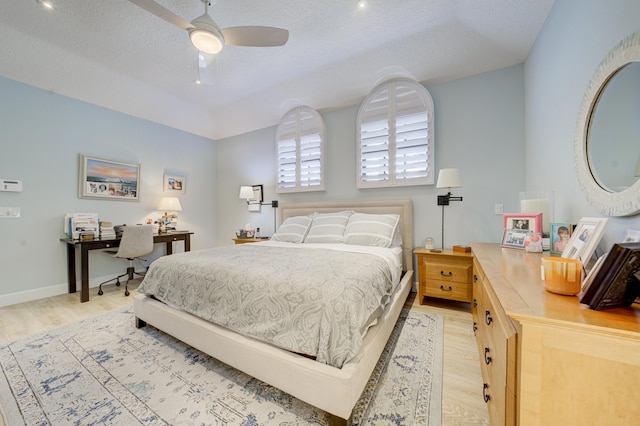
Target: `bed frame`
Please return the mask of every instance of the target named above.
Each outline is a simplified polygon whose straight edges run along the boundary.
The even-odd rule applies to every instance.
[[[400,224],[403,241],[403,260],[406,272],[377,324],[370,328],[364,339],[362,347],[358,354],[339,369],[243,336],[182,311],[171,308],[165,304],[143,294],[135,295],[133,302],[137,328],[148,323],[161,330],[227,364],[329,413],[333,424],[347,425],[351,423],[351,414],[386,344],[412,287],[413,214],[411,199],[399,200],[391,200],[289,204],[280,204],[281,222],[289,217],[319,212],[323,213],[350,210],[365,213],[394,213],[400,215]]]

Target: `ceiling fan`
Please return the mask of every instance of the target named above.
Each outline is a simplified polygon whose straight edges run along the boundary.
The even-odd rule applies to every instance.
[[[208,14],[208,9],[211,0],[202,0],[205,5],[205,13],[189,22],[152,0],[128,0],[141,8],[174,25],[187,31],[192,43],[199,51],[199,61],[200,81],[204,83],[210,82],[215,57],[213,56],[221,51],[225,45],[259,47],[283,46],[288,40],[288,30],[273,27],[259,26],[240,26],[221,29]]]

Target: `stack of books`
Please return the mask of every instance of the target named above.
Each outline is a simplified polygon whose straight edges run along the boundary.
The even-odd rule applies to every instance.
[[[99,236],[99,222],[97,213],[69,213],[65,215],[64,227],[64,231],[67,236],[74,239],[98,238]]]
[[[115,238],[116,236],[116,232],[111,221],[101,221],[100,224],[100,237],[103,238]]]

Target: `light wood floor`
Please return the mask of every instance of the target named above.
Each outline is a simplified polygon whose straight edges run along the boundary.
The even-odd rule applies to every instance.
[[[444,350],[442,418],[442,425],[448,426],[459,425],[489,425],[487,409],[482,397],[482,381],[478,351],[472,329],[472,320],[468,304],[425,298],[426,305],[419,305],[416,295],[412,293],[407,301],[406,307],[442,315],[444,319],[445,337]],[[129,297],[123,297],[123,288],[112,285],[103,287],[104,295],[98,297],[96,289],[91,289],[91,300],[87,303],[79,303],[79,293],[62,295],[0,308],[0,342],[7,342],[71,322],[132,304],[132,296],[136,294],[136,283],[129,286],[131,293]]]

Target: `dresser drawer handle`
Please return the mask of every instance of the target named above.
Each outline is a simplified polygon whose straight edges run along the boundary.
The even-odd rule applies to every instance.
[[[485,347],[484,350],[484,359],[486,364],[488,365],[492,362],[492,358],[490,355],[489,357],[490,349],[487,347]]]
[[[474,320],[473,326],[473,330],[474,334],[475,335],[478,329],[477,324]]]
[[[441,276],[450,277],[454,276],[453,275],[451,271],[449,271],[449,272],[445,274],[444,271],[441,270],[440,273]]]
[[[483,398],[486,404],[487,403],[488,403],[491,398],[489,394],[487,392],[488,387],[489,389],[489,385],[486,383],[484,383],[483,386]]]
[[[452,287],[450,286],[448,286],[448,289],[444,288],[443,284],[442,286],[441,284],[440,289],[443,291],[452,291]]]
[[[477,300],[475,297],[473,300],[473,306],[475,309],[478,305]]]
[[[473,277],[473,282],[477,282],[478,280],[478,278],[476,274],[474,274]]]
[[[492,318],[489,310],[486,310],[485,313],[485,320],[487,325],[491,325],[492,321]]]

